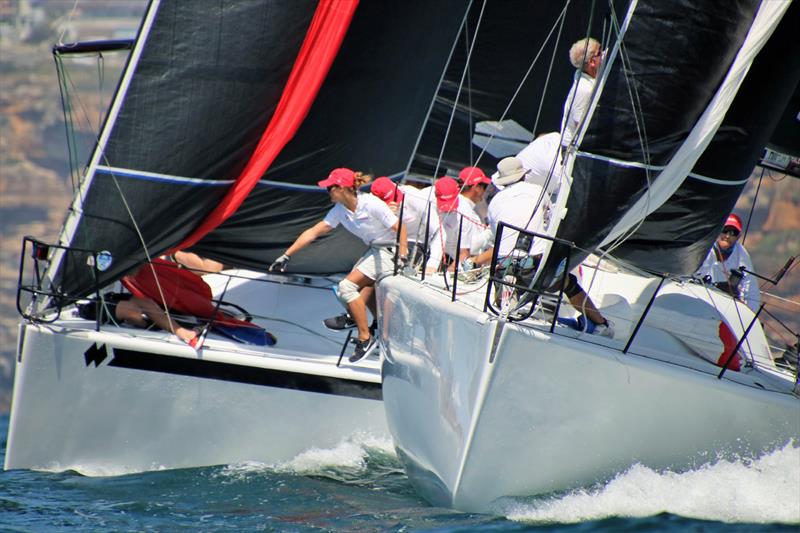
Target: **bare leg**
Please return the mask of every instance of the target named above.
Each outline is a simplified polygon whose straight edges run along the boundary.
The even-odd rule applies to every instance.
[[[179,251],[174,254],[175,260],[190,270],[200,275],[210,273],[218,272],[224,269],[224,265],[221,263],[214,260],[202,257],[192,252]]]
[[[137,327],[144,328],[148,326],[142,315],[144,314],[148,318],[157,326],[163,330],[171,332],[184,341],[188,341],[194,338],[196,334],[193,330],[182,327],[169,317],[153,300],[134,297],[129,300],[118,302],[116,309],[116,314],[118,319],[129,323]]]
[[[362,291],[366,287],[372,287],[374,284],[374,280],[370,279],[357,269],[353,269],[346,278],[350,281],[356,284],[359,288],[359,297],[348,304],[348,310],[358,329],[358,336],[359,340],[368,340],[370,336],[365,296]]]
[[[376,308],[375,289],[373,284],[369,286],[365,286],[360,292],[360,296],[364,301],[367,307],[372,314],[373,318],[377,316]]]
[[[593,322],[597,324],[602,324],[606,322],[606,320],[596,307],[592,301],[582,289],[580,292],[569,298],[569,300],[573,307],[582,312]]]

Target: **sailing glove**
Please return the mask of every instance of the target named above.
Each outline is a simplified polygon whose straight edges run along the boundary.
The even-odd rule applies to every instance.
[[[284,253],[279,257],[269,266],[268,271],[273,272],[283,272],[286,270],[288,263],[291,257]]]

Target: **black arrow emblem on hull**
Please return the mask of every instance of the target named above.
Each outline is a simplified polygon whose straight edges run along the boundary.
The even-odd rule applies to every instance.
[[[95,367],[99,367],[102,362],[106,359],[108,355],[106,345],[104,344],[100,347],[95,343],[84,353],[85,362],[87,367],[92,363],[94,363]]]

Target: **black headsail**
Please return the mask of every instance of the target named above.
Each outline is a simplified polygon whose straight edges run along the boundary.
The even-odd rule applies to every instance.
[[[724,219],[732,210],[765,146],[775,137],[769,135],[783,115],[792,115],[786,125],[794,123],[794,135],[778,138],[776,148],[800,155],[800,133],[796,117],[800,109],[797,99],[800,76],[800,54],[785,52],[796,47],[796,32],[800,25],[800,6],[795,3],[789,8],[763,49],[755,59],[722,124],[690,175],[668,201],[643,220],[640,227],[614,252],[615,256],[654,271],[687,274],[697,270],[717,236]],[[786,108],[791,96],[795,104]]]
[[[218,204],[246,164],[273,116],[319,3],[309,0],[271,0],[244,2],[236,0],[152,0],[83,185],[61,237],[62,244],[95,252],[108,251],[100,281],[101,286],[116,279],[141,262],[182,242]],[[314,184],[332,167],[348,165],[389,174],[405,170],[449,53],[450,45],[461,23],[467,6],[466,0],[440,3],[408,2],[379,9],[368,1],[356,9],[336,59],[300,132],[273,164],[267,179],[293,188],[259,187],[238,216],[221,230],[222,239],[211,245],[208,255],[232,264],[262,266],[296,229],[325,212],[327,197],[301,187]],[[51,277],[56,287],[73,296],[88,293],[94,286],[88,254],[74,253],[56,259]],[[315,261],[321,271],[335,271],[340,263]],[[196,248],[203,252],[216,239],[213,235]],[[354,256],[359,250],[345,248],[341,255]]]
[[[315,103],[297,134],[281,153],[260,183],[231,218],[197,244],[191,250],[227,263],[262,269],[286,249],[302,230],[319,221],[331,206],[327,193],[315,186],[333,168],[344,166],[378,175],[399,175],[407,168],[468,7],[466,1],[412,2],[362,2],[356,11],[345,39]],[[329,273],[349,270],[364,248],[363,244],[340,228],[292,257],[291,271],[310,273]],[[304,191],[298,185],[310,187]]]
[[[557,235],[589,251],[603,245],[609,248],[672,195],[690,172],[719,127],[753,59],[780,20],[787,4],[778,2],[710,0],[699,3],[686,0],[640,0],[632,3],[623,26],[622,44],[613,48],[598,81],[600,87],[572,169],[572,182],[566,217],[559,226]],[[715,203],[712,209],[705,212],[715,226],[723,219],[722,209]],[[676,265],[667,265],[672,273],[682,272],[680,257]],[[758,142],[764,138],[760,135],[749,135],[749,142]],[[555,269],[555,261],[550,260],[550,268]],[[711,148],[718,151],[723,144]]]

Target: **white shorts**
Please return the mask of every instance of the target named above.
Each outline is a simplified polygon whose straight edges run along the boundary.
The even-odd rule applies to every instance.
[[[380,278],[394,273],[394,253],[387,248],[371,246],[356,264],[355,268],[371,280],[376,281]]]

